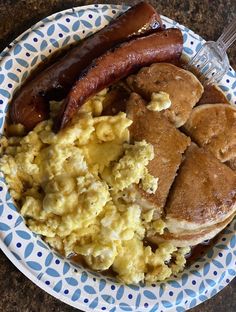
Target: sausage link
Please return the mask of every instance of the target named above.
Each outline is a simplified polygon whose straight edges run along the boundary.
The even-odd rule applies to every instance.
[[[183,43],[183,38],[180,30],[172,28],[143,37],[134,39],[128,42],[122,44],[114,49],[107,52],[95,60],[92,64],[80,77],[68,95],[64,102],[55,122],[55,129],[56,131],[66,126],[76,112],[87,99],[103,89],[141,68],[156,62],[170,61],[178,59],[182,53]]]
[[[70,51],[61,59],[43,71],[32,80],[25,84],[13,101],[10,107],[10,115],[13,123],[21,123],[29,130],[33,128],[37,123],[48,118],[49,110],[48,101],[54,99],[59,100],[64,98],[82,71],[96,58],[114,46],[130,39],[153,31],[162,27],[162,22],[159,15],[152,6],[142,1],[127,11],[101,30],[80,43],[81,44]]]

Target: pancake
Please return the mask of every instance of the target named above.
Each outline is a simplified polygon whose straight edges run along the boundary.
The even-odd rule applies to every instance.
[[[170,108],[165,111],[165,116],[177,127],[182,126],[188,119],[192,109],[200,99],[203,92],[203,87],[196,77],[190,72],[168,63],[156,63],[148,67],[142,68],[136,75],[132,75],[127,78],[127,84],[133,91],[138,93],[148,101],[150,101],[152,93],[162,91],[168,93],[172,104]]]
[[[233,214],[225,220],[214,225],[206,228],[198,232],[185,231],[184,233],[179,234],[175,234],[171,233],[167,230],[168,231],[165,231],[163,235],[157,235],[149,237],[148,238],[149,241],[155,244],[159,244],[159,243],[167,241],[172,243],[174,246],[179,247],[183,247],[194,246],[199,244],[206,240],[209,240],[213,238],[227,226],[233,219],[235,215],[236,214]]]
[[[141,187],[137,187],[137,196],[140,203],[148,209],[156,207],[156,215],[161,214],[164,206],[171,186],[174,180],[177,171],[182,160],[182,155],[190,143],[190,139],[182,133],[160,112],[151,111],[146,108],[146,103],[137,93],[132,93],[127,103],[127,116],[134,121],[129,128],[130,132],[131,141],[140,141],[145,140],[153,145],[155,157],[149,164],[147,168],[150,174],[159,179],[157,191],[153,194],[149,194],[143,191]]]
[[[165,220],[168,231],[162,238],[151,238],[152,241],[162,240],[163,239],[173,241],[175,245],[182,246],[194,245],[207,239],[210,239],[222,230],[232,219],[236,211],[236,173],[225,165],[218,161],[210,152],[198,147],[193,143],[187,150],[177,176],[172,186],[165,208]]]
[[[197,107],[193,109],[189,119],[183,127],[184,131],[200,146],[212,152],[220,161],[224,162],[232,160],[236,157],[236,106],[235,109],[232,105],[222,104],[206,104]]]

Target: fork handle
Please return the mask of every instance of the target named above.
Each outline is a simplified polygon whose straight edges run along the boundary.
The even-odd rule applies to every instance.
[[[217,41],[217,42],[224,51],[226,51],[232,43],[236,40],[236,19],[233,21],[226,27],[221,35]]]

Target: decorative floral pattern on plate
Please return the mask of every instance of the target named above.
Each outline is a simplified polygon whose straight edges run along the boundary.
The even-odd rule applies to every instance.
[[[120,284],[115,280],[84,268],[62,257],[47,246],[40,237],[31,232],[26,226],[23,219],[18,212],[10,196],[2,174],[0,180],[0,247],[17,268],[36,284],[55,297],[75,307],[85,311],[107,311],[111,312],[126,311],[145,311],[149,312],[174,311],[181,312],[193,307],[213,296],[230,282],[236,274],[236,234],[236,219],[223,232],[217,244],[201,259],[176,277],[165,282],[148,286],[142,283],[137,286]],[[9,102],[16,91],[37,65],[46,59],[50,54],[63,47],[82,39],[101,28],[120,13],[126,10],[127,6],[107,5],[91,5],[71,9],[58,13],[44,19],[32,27],[11,43],[10,48],[5,49],[0,55],[0,132],[4,131],[4,122]],[[185,27],[163,16],[163,20],[166,27],[178,27],[182,30],[184,37],[184,53],[191,57],[202,45],[203,39]],[[231,67],[221,82],[220,87],[226,94],[231,103],[236,105],[236,74]]]

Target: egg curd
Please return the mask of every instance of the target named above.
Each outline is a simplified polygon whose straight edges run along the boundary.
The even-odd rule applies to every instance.
[[[119,280],[128,283],[137,283],[141,281],[153,282],[162,280],[182,270],[185,264],[186,248],[177,248],[169,243],[161,243],[154,252],[144,241],[145,236],[147,231],[162,233],[166,224],[161,220],[152,220],[153,210],[142,212],[142,208],[132,196],[132,185],[137,184],[148,192],[155,192],[158,186],[158,180],[150,175],[146,167],[154,156],[153,147],[144,141],[129,144],[129,132],[128,128],[132,122],[122,112],[114,116],[100,116],[102,111],[102,102],[106,95],[106,89],[86,103],[81,111],[68,127],[56,134],[52,130],[52,120],[43,121],[24,137],[22,125],[10,126],[9,132],[18,134],[10,138],[2,137],[1,142],[2,156],[0,160],[0,167],[9,186],[11,195],[15,200],[30,229],[34,232],[41,235],[52,247],[67,257],[78,253],[90,268],[101,271],[111,268]],[[51,103],[53,110],[51,114],[55,113],[56,103]]]

